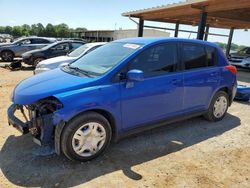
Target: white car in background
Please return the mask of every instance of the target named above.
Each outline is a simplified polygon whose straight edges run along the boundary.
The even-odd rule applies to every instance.
[[[96,42],[94,43],[88,43],[83,45],[70,53],[66,56],[61,56],[45,60],[38,63],[35,70],[34,69],[34,74],[38,74],[47,71],[57,68],[61,66],[67,65],[80,58],[90,52],[107,43],[105,42]]]

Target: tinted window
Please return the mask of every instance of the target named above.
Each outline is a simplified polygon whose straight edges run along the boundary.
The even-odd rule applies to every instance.
[[[73,49],[71,50],[74,50],[83,45],[82,43],[72,43],[72,44]]]
[[[61,51],[61,50],[68,51],[69,49],[69,44],[67,43],[61,43],[63,44],[59,44],[53,47],[53,49]]]
[[[216,49],[212,47],[208,46],[206,47],[207,57],[207,66],[213,66],[217,64],[217,56]]]
[[[163,45],[156,46],[146,50],[140,54],[130,63],[129,70],[136,69],[142,70],[144,72],[144,76],[146,77],[162,75],[170,72],[174,72],[176,70],[177,62],[177,53],[176,55],[177,50],[177,46],[174,44],[161,44]]]
[[[205,48],[203,46],[188,44],[183,44],[182,49],[182,59],[186,70],[205,67],[207,66],[207,61]]]
[[[44,39],[32,39],[32,44],[45,44],[49,43],[49,41]]]

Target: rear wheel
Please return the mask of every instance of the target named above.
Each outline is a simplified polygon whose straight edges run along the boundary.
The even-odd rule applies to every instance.
[[[66,157],[72,160],[87,161],[95,158],[101,154],[105,150],[109,144],[111,139],[111,128],[109,123],[107,119],[101,115],[97,113],[93,112],[89,112],[75,118],[71,121],[66,126],[62,134],[61,144],[62,150]]]
[[[229,97],[227,93],[223,91],[220,91],[216,93],[213,98],[207,113],[204,116],[207,120],[212,121],[219,121],[223,119],[227,112],[229,104]]]
[[[36,58],[34,61],[34,67],[36,67],[38,63],[46,59],[44,58]]]
[[[2,61],[8,62],[12,62],[14,58],[14,53],[11,51],[4,51],[1,53],[1,57]]]

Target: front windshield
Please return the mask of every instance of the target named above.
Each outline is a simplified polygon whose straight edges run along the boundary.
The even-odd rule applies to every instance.
[[[70,57],[77,57],[81,55],[84,51],[88,49],[90,45],[88,44],[86,44],[81,46],[67,55]]]
[[[125,58],[140,48],[142,46],[139,44],[123,43],[117,42],[114,42],[107,44],[97,49],[77,60],[69,66],[72,68],[78,68],[78,69],[88,73],[91,74],[97,75],[101,75],[105,73],[111,69],[119,63]]]

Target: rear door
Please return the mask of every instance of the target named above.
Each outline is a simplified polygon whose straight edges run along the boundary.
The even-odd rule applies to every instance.
[[[165,118],[174,116],[180,113],[182,109],[183,91],[183,77],[182,73],[177,72],[178,68],[178,64],[177,45],[174,43],[166,43],[168,44],[163,44],[152,47],[139,54],[136,58],[129,63],[127,70],[137,69],[143,71],[145,79],[143,81],[131,83],[128,85],[127,81],[121,82],[121,105],[123,128],[126,129],[130,129],[138,127],[144,124],[153,122],[165,119]]]
[[[190,43],[185,43],[181,45],[181,52],[182,60],[184,71],[184,111],[193,111],[197,110],[206,109],[210,100],[211,96],[216,88],[217,88],[220,82],[220,70],[217,66],[217,52],[215,48],[203,45],[194,44]]]

